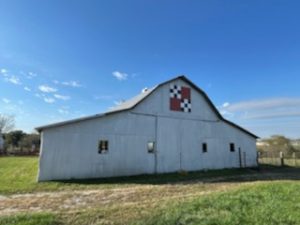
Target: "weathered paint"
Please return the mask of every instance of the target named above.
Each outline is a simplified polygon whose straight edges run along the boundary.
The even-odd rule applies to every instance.
[[[188,113],[169,111],[169,84],[166,83],[138,105],[134,109],[101,117],[48,128],[42,131],[41,153],[38,181],[52,180],[94,178],[173,172],[182,170],[189,171],[208,169],[235,168],[240,166],[239,153],[239,148],[246,153],[246,167],[256,166],[256,138],[219,119],[203,96],[196,91],[192,89],[192,112]],[[107,154],[98,154],[98,140],[109,140],[109,150]],[[156,150],[154,154],[147,151],[147,144],[153,140],[156,144]],[[208,153],[202,153],[202,143],[207,143]],[[230,152],[229,143],[235,143],[236,152]],[[179,79],[174,82],[180,85],[188,86],[190,85]]]

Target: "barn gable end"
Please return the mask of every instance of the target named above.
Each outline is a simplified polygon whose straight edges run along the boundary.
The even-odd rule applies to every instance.
[[[203,120],[210,121],[218,121],[219,119],[215,112],[202,94],[183,78],[179,77],[161,85],[157,88],[133,109],[132,108],[132,112],[136,113],[140,113],[179,118]],[[172,109],[173,100],[180,102],[184,105],[184,101],[189,100],[189,107],[180,107],[180,103],[177,111],[176,107]],[[190,96],[186,99],[182,92],[187,89],[190,93]],[[178,92],[179,97],[177,96],[174,97],[172,90],[174,89],[174,86],[176,86]]]

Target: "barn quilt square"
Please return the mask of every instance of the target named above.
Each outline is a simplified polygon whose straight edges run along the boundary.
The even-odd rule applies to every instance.
[[[189,114],[192,110],[191,95],[191,89],[188,87],[179,86],[181,85],[172,84],[170,86],[170,110],[175,111],[188,112]]]

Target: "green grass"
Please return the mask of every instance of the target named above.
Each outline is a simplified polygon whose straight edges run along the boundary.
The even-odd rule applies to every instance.
[[[143,225],[244,225],[300,225],[300,183],[297,181],[285,181],[279,182],[275,182],[261,183],[248,185],[235,190],[195,197],[191,199],[182,201],[178,200],[170,200],[166,203],[157,205],[154,207],[147,207],[147,213],[141,214],[137,213],[143,205],[130,206],[123,208],[114,207],[108,208],[100,208],[84,210],[77,212],[50,214],[35,214],[0,217],[0,225],[29,225],[33,224],[48,225],[79,225],[84,224],[88,225],[101,224],[120,224]],[[128,218],[128,214],[133,214]]]
[[[85,207],[61,211],[24,214],[17,213],[9,216],[0,216],[0,225],[79,225],[114,224],[119,225],[123,224],[168,225],[241,225],[300,225],[300,182],[299,169],[283,168],[266,168],[267,171],[273,171],[278,176],[272,177],[272,173],[265,176],[258,171],[246,170],[225,170],[202,172],[143,176],[88,180],[36,183],[38,163],[38,158],[32,157],[0,157],[0,195],[8,195],[16,193],[32,193],[42,191],[57,191],[66,190],[70,198],[76,194],[72,190],[94,189],[105,190],[106,201],[112,193],[122,192],[123,188],[134,193],[126,195],[124,199],[120,196],[116,199],[112,197],[110,203],[95,205],[91,208]],[[214,179],[214,182],[196,182],[204,178]],[[39,204],[51,205],[48,199],[44,199]],[[253,178],[249,179],[244,176],[235,176],[254,174]],[[61,199],[63,203],[67,199]],[[222,178],[220,182],[217,178]],[[189,181],[183,183],[180,181]],[[283,181],[273,180],[278,179]]]
[[[0,217],[0,225],[60,225],[63,223],[59,222],[58,216],[53,214],[33,214],[31,215],[18,215],[12,216]]]
[[[29,193],[41,191],[53,191],[72,190],[106,188],[112,188],[122,186],[130,186],[138,184],[156,184],[156,185],[169,183],[214,177],[219,176],[228,176],[246,174],[250,172],[247,170],[241,170],[237,169],[233,170],[222,170],[202,172],[184,173],[176,173],[161,175],[145,175],[130,177],[124,177],[101,179],[77,180],[54,182],[47,182],[37,183],[36,179],[38,171],[38,157],[0,157],[0,194],[4,195],[20,193]]]
[[[59,184],[55,183],[51,183],[37,184],[36,180],[38,168],[38,157],[0,157],[0,194],[4,194],[21,193],[37,191],[44,190],[54,190],[58,188]]]
[[[141,221],[137,224],[156,225],[179,225],[183,224],[198,225],[263,225],[300,225],[300,182],[274,182],[276,183],[261,184],[250,187],[245,187],[238,190],[219,194],[215,194],[202,198],[196,198],[191,201],[183,203],[173,203],[168,207]]]

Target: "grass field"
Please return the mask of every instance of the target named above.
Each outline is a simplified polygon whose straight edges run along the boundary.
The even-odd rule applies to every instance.
[[[232,225],[249,224],[253,225],[278,224],[287,225],[300,224],[300,184],[293,182],[276,182],[272,184],[258,184],[253,186],[240,188],[239,190],[229,191],[225,193],[213,195],[202,198],[196,198],[186,202],[172,205],[173,206],[167,208],[164,212],[160,212],[150,218],[143,220],[140,224],[166,225],[183,224],[205,224]]]
[[[118,187],[132,186],[136,184],[163,184],[167,182],[176,182],[208,177],[221,176],[227,176],[247,174],[248,170],[225,170],[202,172],[189,173],[188,175],[175,173],[174,174],[141,176],[101,179],[82,180],[55,182],[47,182],[37,183],[36,181],[38,170],[38,157],[0,157],[0,194],[4,195],[11,194],[16,194],[37,192],[44,191],[55,191],[93,189],[100,187],[102,189],[108,189]]]
[[[264,168],[260,170],[227,170],[191,173],[187,174],[173,174],[109,179],[66,182],[50,182],[39,184],[35,182],[37,170],[37,158],[15,157],[17,158],[0,158],[0,225],[30,225],[37,224],[41,225],[122,224],[173,224],[234,225],[242,224],[247,225],[257,224],[300,225],[300,170],[291,168]]]

